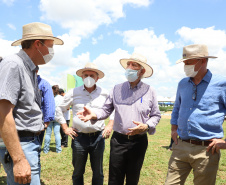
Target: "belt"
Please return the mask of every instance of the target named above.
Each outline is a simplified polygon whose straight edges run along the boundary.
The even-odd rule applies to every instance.
[[[121,134],[121,133],[114,131],[113,135],[114,133],[115,135],[123,138],[129,140],[133,140],[146,136],[146,132],[145,134],[129,135]]]
[[[192,139],[184,140],[180,138],[178,139],[183,140],[181,141],[185,142],[196,145],[208,146],[211,142],[212,141],[200,140],[196,140]]]
[[[34,133],[36,132],[26,131],[18,131],[18,135],[20,138],[23,137],[32,137],[37,136],[41,134],[41,132],[38,132]]]
[[[77,132],[79,135],[83,135],[91,137],[99,135],[102,131],[96,131],[98,132],[89,133],[85,133]]]

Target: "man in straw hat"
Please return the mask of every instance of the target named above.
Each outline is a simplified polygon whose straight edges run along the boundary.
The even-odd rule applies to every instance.
[[[78,113],[80,119],[84,121],[93,120],[102,120],[107,118],[114,109],[115,111],[114,126],[113,128],[114,132],[111,139],[111,146],[109,168],[109,185],[123,185],[126,176],[126,184],[133,185],[138,184],[140,173],[148,144],[147,136],[147,132],[151,135],[155,133],[155,128],[161,117],[158,106],[156,93],[153,88],[141,81],[142,77],[146,78],[151,76],[153,73],[152,67],[147,64],[147,58],[135,53],[128,59],[121,59],[120,62],[123,68],[126,70],[125,75],[128,81],[117,85],[113,89],[113,90],[108,97],[102,109],[93,111],[84,106],[84,110]]]
[[[63,131],[72,138],[72,148],[73,152],[72,163],[74,167],[73,175],[72,176],[73,184],[80,185],[84,184],[83,176],[87,160],[88,154],[90,155],[90,161],[93,173],[92,184],[95,185],[102,185],[104,180],[103,171],[103,156],[105,145],[105,138],[108,138],[111,132],[113,125],[113,121],[111,118],[107,127],[105,127],[104,120],[99,121],[93,125],[90,121],[85,123],[79,119],[76,113],[82,110],[84,106],[86,106],[93,110],[96,110],[102,107],[107,98],[109,93],[107,91],[96,85],[96,82],[104,77],[104,73],[93,63],[88,62],[84,68],[78,70],[76,74],[83,79],[84,85],[75,88],[65,94],[63,101],[56,109],[56,113],[55,120],[60,123]],[[75,129],[73,133],[67,132],[68,126],[64,117],[64,113],[71,107],[72,105],[73,119],[73,124],[72,128]]]
[[[207,46],[199,44],[196,44],[183,47],[183,58],[177,61],[176,63],[184,62],[184,70],[187,77],[181,80],[178,85],[177,94],[171,120],[171,135],[174,141],[172,148],[173,151],[169,163],[168,172],[165,184],[167,185],[172,184],[184,184],[187,177],[192,169],[194,174],[194,184],[203,185],[215,185],[216,177],[220,157],[220,153],[216,149],[215,144],[225,142],[221,139],[224,135],[222,126],[226,111],[226,93],[225,89],[226,85],[226,78],[218,75],[213,75],[207,68],[208,58],[218,58],[213,56],[209,56]]]
[[[36,71],[36,66],[45,64],[51,60],[54,54],[53,49],[54,44],[60,45],[64,44],[62,40],[53,36],[52,31],[50,26],[42,23],[31,23],[23,26],[23,38],[12,43],[12,46],[17,46],[21,45],[22,49],[18,53],[3,59],[0,64],[0,132],[6,147],[7,148],[0,148],[0,162],[2,163],[7,174],[7,183],[11,185],[16,184],[33,184],[37,185],[40,184],[40,144],[38,138],[38,136],[44,128],[41,109],[41,96],[38,87]]]

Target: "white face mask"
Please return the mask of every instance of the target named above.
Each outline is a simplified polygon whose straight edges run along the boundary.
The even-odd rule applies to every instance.
[[[89,76],[87,77],[84,79],[83,78],[84,85],[88,88],[90,88],[94,86],[96,82],[95,81],[92,77]]]
[[[139,70],[126,69],[125,74],[126,77],[129,82],[133,82],[137,80],[138,78],[138,72]]]
[[[38,50],[43,57],[44,60],[46,64],[52,59],[54,55],[54,51],[53,48],[47,47],[44,43],[42,44],[48,48],[49,54],[43,56],[41,52]]]
[[[196,64],[192,65],[184,65],[184,71],[186,75],[186,76],[191,77],[195,77],[200,69],[202,67],[200,67],[198,71],[196,71],[194,70],[195,66],[198,62]]]

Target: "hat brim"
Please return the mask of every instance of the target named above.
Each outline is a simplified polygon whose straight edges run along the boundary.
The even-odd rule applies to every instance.
[[[151,77],[153,74],[153,68],[149,65],[145,63],[140,61],[141,60],[131,59],[120,59],[120,63],[125,70],[127,67],[127,62],[131,61],[134,62],[135,62],[139,64],[143,67],[144,67],[145,71],[144,75],[142,76],[145,78]]]
[[[60,39],[56,37],[50,36],[31,36],[33,37],[29,37],[21,39],[18,40],[13,42],[11,45],[12,46],[18,46],[22,44],[20,43],[26,40],[40,40],[38,39],[52,40],[54,41],[54,45],[62,45],[64,44],[63,40]]]
[[[206,56],[204,57],[194,57],[183,59],[183,58],[176,61],[176,64],[180,63],[187,60],[194,59],[208,58],[213,58],[214,59],[218,57],[212,56]]]
[[[84,69],[80,69],[76,71],[77,76],[82,77],[82,73],[85,71],[93,71],[97,73],[98,74],[98,78],[100,79],[104,77],[104,73],[101,71],[97,69],[87,68],[82,68]]]

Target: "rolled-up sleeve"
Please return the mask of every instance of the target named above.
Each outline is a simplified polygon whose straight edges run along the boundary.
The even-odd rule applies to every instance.
[[[64,113],[69,109],[72,104],[73,100],[73,89],[71,90],[67,93],[65,95],[63,99],[63,100],[60,105],[56,107],[56,112],[55,119],[58,123],[62,124],[66,123],[66,121],[64,117]]]

